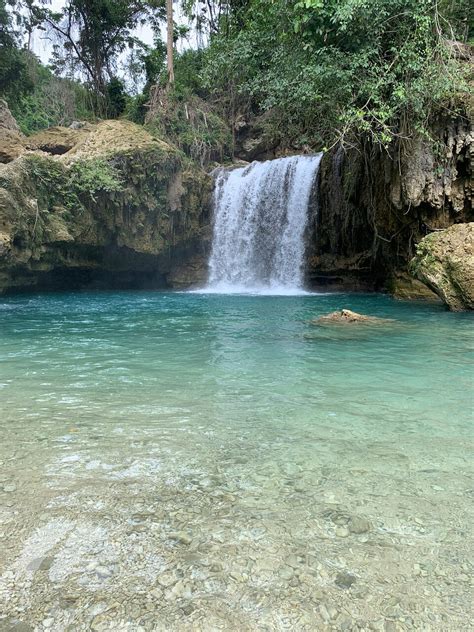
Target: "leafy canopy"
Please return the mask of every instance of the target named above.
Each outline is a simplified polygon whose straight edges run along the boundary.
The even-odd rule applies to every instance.
[[[457,4],[457,19],[450,21],[449,7],[442,13],[442,4],[432,0],[298,0],[294,3],[283,0],[249,0],[229,12],[219,34],[212,39],[203,76],[208,86],[218,96],[232,100],[232,109],[247,100],[256,111],[273,111],[275,130],[283,137],[302,144],[306,142],[323,146],[340,139],[349,140],[359,134],[366,134],[385,146],[396,136],[402,137],[415,131],[424,132],[433,109],[447,103],[454,94],[467,89],[461,65],[452,55],[448,40],[459,36],[468,37],[466,26],[468,2],[464,14]]]

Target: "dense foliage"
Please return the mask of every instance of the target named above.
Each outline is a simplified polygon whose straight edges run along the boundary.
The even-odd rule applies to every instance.
[[[45,128],[55,125],[68,125],[76,120],[91,120],[94,116],[93,106],[94,98],[90,91],[78,82],[56,76],[52,71],[41,64],[35,56],[23,50],[22,55],[25,65],[25,76],[29,86],[29,90],[12,94],[8,100],[12,112],[23,132],[28,135]]]
[[[63,164],[38,155],[32,155],[27,157],[28,170],[37,182],[46,196],[60,196],[69,211],[78,212],[82,205],[82,201],[89,200],[96,201],[96,195],[102,192],[109,193],[123,190],[123,182],[119,169],[100,157],[92,160],[80,160],[75,162],[68,168]],[[47,201],[46,208],[50,206]]]
[[[256,111],[272,111],[274,132],[286,140],[323,146],[340,139],[350,140],[356,134],[368,134],[378,142],[388,145],[395,135],[404,136],[416,130],[424,132],[433,109],[443,104],[451,106],[453,96],[467,89],[461,64],[455,59],[447,40],[459,37],[468,38],[469,2],[439,4],[434,0],[299,0],[291,3],[284,0],[250,0],[229,10],[220,33],[212,39],[204,78],[218,99],[227,98],[229,109],[235,112],[247,104]]]
[[[134,30],[146,21],[162,17],[161,1],[148,0],[65,0],[60,11],[55,11],[46,6],[42,0],[23,0],[29,11],[29,24],[47,30],[54,39],[52,61],[52,68],[60,74],[78,74],[90,86],[95,99],[94,109],[99,114],[109,116],[120,114],[125,107],[122,95],[123,85],[116,75],[118,58],[124,51],[143,47],[142,43],[135,35]]]
[[[6,0],[0,0],[0,95],[9,100],[21,94],[27,93],[32,87],[31,83],[28,78],[28,74],[24,57],[18,46],[19,33],[13,28],[12,14],[8,11]]]
[[[29,134],[49,126],[61,124],[66,125],[77,119],[90,119],[93,115],[93,96],[90,90],[76,81],[60,77],[42,64],[31,51],[21,45],[21,36],[26,26],[22,18],[10,10],[4,1],[0,0],[0,96],[6,99],[22,131]]]
[[[165,0],[64,0],[60,10],[53,11],[45,0],[0,0],[0,90],[26,134],[53,124],[67,124],[75,119],[127,116],[136,122],[147,123],[194,158],[206,161],[211,157],[227,156],[238,121],[263,114],[265,132],[282,146],[322,148],[341,140],[350,143],[361,136],[386,146],[395,139],[428,132],[430,117],[441,108],[455,109],[469,90],[469,64],[461,60],[459,45],[454,41],[472,42],[472,19],[469,0],[233,0],[181,0],[181,7],[189,25],[175,25],[175,42],[188,37],[188,48],[175,55],[175,83],[168,86],[166,67],[166,47],[161,38]],[[50,67],[43,66],[27,48],[33,30],[43,29],[54,42]],[[145,21],[152,29],[155,41],[152,47],[139,40],[137,27]]]

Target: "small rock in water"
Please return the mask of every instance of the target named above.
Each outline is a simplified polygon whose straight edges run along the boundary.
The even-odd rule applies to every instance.
[[[337,537],[344,537],[342,538],[348,537],[350,532],[349,531],[346,527],[338,527],[335,529],[335,533]]]
[[[107,578],[111,576],[112,572],[111,570],[103,566],[97,566],[95,570],[95,571],[99,577],[103,579]]]
[[[36,558],[31,561],[28,565],[27,569],[32,571],[41,570],[49,570],[54,562],[54,557],[48,556],[49,557]]]
[[[174,573],[170,572],[163,572],[158,578],[158,583],[162,586],[166,588],[176,583],[178,579]]]
[[[50,569],[54,562],[55,558],[51,556],[47,556],[47,557],[42,558],[41,562],[39,566],[39,570],[44,571],[46,571]]]
[[[178,542],[182,544],[188,545],[192,543],[192,538],[186,532],[182,531],[178,532],[177,532],[170,534],[170,537]]]
[[[360,534],[368,532],[371,528],[371,524],[370,521],[362,517],[354,516],[349,522],[348,527],[350,532],[354,534]]]
[[[195,608],[193,604],[191,603],[186,603],[182,608],[182,610],[185,616],[188,616],[192,614],[193,611],[194,613]]]
[[[80,599],[80,595],[78,594],[71,593],[67,593],[60,596],[60,604],[63,609],[66,609],[72,607]]]
[[[335,583],[338,587],[346,589],[350,588],[356,581],[356,577],[348,572],[341,572],[336,575]]]
[[[280,577],[284,580],[289,580],[293,577],[294,573],[293,569],[292,568],[288,566],[284,566],[279,569],[278,573]]]
[[[362,315],[347,309],[342,309],[312,320],[311,324],[319,325],[324,324],[352,324],[356,323],[375,324],[380,324],[393,322],[393,319],[386,319],[370,316]]]
[[[213,573],[217,573],[222,571],[223,569],[222,563],[216,562],[210,566],[210,571]]]
[[[329,622],[330,620],[334,620],[338,615],[338,612],[334,607],[330,606],[326,607],[323,603],[319,607],[319,611],[324,621]]]
[[[292,554],[286,558],[286,561],[287,565],[293,568],[297,568],[300,564],[300,561],[296,555]]]
[[[3,491],[7,493],[10,493],[16,491],[16,485],[13,483],[8,483],[3,486]]]
[[[166,591],[165,595],[165,599],[170,600],[183,599],[181,598],[190,599],[192,596],[191,587],[182,580],[179,580],[172,588]]]

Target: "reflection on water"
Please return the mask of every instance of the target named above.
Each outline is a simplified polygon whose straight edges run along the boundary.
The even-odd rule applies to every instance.
[[[308,295],[288,297],[144,293],[98,293],[7,298],[0,302],[0,391],[2,414],[0,441],[0,629],[35,630],[468,630],[470,625],[472,490],[472,369],[468,358],[473,336],[471,315],[446,313],[441,307],[398,303],[381,296]],[[396,320],[392,327],[313,327],[308,320],[341,307]]]

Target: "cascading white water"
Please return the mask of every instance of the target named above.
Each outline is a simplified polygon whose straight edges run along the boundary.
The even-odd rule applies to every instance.
[[[312,156],[297,156],[253,163],[247,167],[230,170],[221,169],[216,176],[214,199],[214,229],[212,249],[209,264],[210,268],[208,290],[219,292],[251,292],[290,293],[301,290],[303,281],[304,235],[308,220],[308,209],[312,187],[317,174],[322,154]]]

